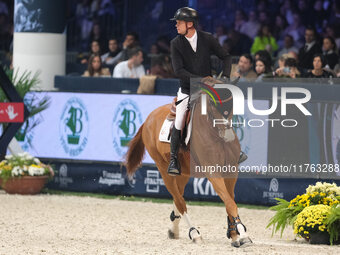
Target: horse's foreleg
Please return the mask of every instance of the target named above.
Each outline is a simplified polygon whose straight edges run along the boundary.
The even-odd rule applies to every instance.
[[[181,216],[174,202],[173,205],[173,210],[170,215],[170,219],[172,223],[172,225],[168,232],[168,235],[170,239],[179,239],[179,225],[181,217]]]

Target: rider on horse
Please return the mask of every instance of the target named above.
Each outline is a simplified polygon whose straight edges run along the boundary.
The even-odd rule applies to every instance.
[[[223,76],[229,77],[231,66],[231,57],[220,45],[216,39],[209,33],[196,30],[198,23],[198,14],[196,10],[188,7],[184,7],[177,10],[174,16],[171,20],[175,20],[177,31],[179,35],[171,41],[171,55],[173,68],[176,75],[180,80],[180,87],[177,94],[176,116],[174,125],[171,136],[170,155],[170,161],[167,174],[175,176],[181,174],[180,166],[177,157],[181,139],[181,130],[184,128],[186,113],[188,109],[190,89],[190,78],[211,76],[211,63],[210,58],[213,53],[222,60],[224,65],[223,72]],[[241,153],[239,163],[247,159],[247,157],[242,151]]]

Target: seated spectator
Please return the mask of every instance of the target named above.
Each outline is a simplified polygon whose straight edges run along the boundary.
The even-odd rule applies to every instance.
[[[100,45],[98,41],[92,41],[91,44],[91,48],[89,53],[84,55],[86,56],[81,60],[81,64],[87,64],[88,62],[89,55],[90,56],[94,54],[99,55],[100,55],[101,51]]]
[[[275,76],[290,78],[296,78],[300,76],[301,74],[300,72],[297,68],[297,63],[296,59],[292,58],[287,58],[284,63],[284,65],[283,67],[279,67],[273,74]]]
[[[170,55],[170,42],[167,36],[159,36],[156,41],[156,44],[158,48],[158,52],[161,54],[165,54]]]
[[[294,52],[298,53],[299,50],[294,46],[294,40],[292,36],[290,35],[286,35],[284,39],[284,46],[278,53],[278,57],[282,56],[284,54],[288,54],[288,53],[293,51]]]
[[[102,62],[107,65],[112,66],[116,65],[118,63],[120,56],[119,54],[121,50],[120,49],[118,46],[118,42],[117,39],[113,38],[112,38],[108,41],[108,45],[109,51],[103,55],[101,57]]]
[[[334,69],[335,65],[338,64],[339,60],[339,56],[337,53],[337,49],[336,44],[334,38],[330,37],[325,37],[323,40],[323,54],[325,58],[326,63],[326,67],[330,69]]]
[[[328,78],[333,77],[333,75],[332,73],[325,70],[324,71],[325,64],[326,66],[326,61],[323,55],[321,54],[315,54],[313,60],[313,70],[309,71],[305,76],[307,78]]]
[[[102,35],[100,24],[96,22],[95,24],[94,22],[90,35],[90,40],[91,42],[96,41],[99,43],[100,48],[102,52],[107,50],[107,40],[103,34]]]
[[[171,62],[169,56],[162,54],[159,55],[159,56],[152,58],[151,65],[150,75],[155,75],[159,78],[174,78],[175,76],[173,71]]]
[[[115,78],[139,78],[144,75],[145,75],[145,70],[143,64],[142,66],[143,58],[143,53],[141,48],[137,47],[130,50],[129,51],[129,59],[118,64],[116,66],[114,69],[113,76]]]
[[[234,23],[234,30],[236,31],[240,31],[241,27],[246,23],[246,19],[245,16],[246,16],[243,10],[239,9],[240,10],[236,10],[235,14]]]
[[[90,56],[88,67],[88,70],[85,71],[83,75],[85,77],[94,77],[105,76],[110,77],[110,72],[108,68],[102,68],[102,64],[100,55],[96,54],[94,54]]]
[[[272,55],[277,49],[278,51],[278,46],[275,39],[271,34],[270,29],[268,25],[264,25],[262,26],[261,27],[258,36],[256,36],[253,44],[251,47],[251,54],[253,55],[257,52],[261,50],[266,50]]]
[[[265,63],[269,63],[270,66],[272,62],[272,60],[271,55],[267,52],[269,51],[263,50],[259,50],[261,51],[256,52],[255,57],[254,55],[255,61],[259,59],[260,58],[265,60],[267,62]]]
[[[272,72],[270,62],[268,62],[268,60],[261,58],[260,58],[255,61],[255,69],[257,76],[256,82],[262,81],[264,77],[267,77],[272,76]]]
[[[139,37],[137,33],[133,32],[129,32],[128,34],[127,32],[125,39],[123,43],[123,49],[121,53],[121,56],[119,61],[124,61],[128,60],[128,53],[130,49],[134,48],[139,46]]]
[[[257,77],[256,73],[252,70],[252,63],[253,61],[251,55],[247,54],[243,54],[240,58],[238,63],[235,67],[235,65],[232,66],[231,74],[231,78],[236,78],[240,77],[240,80],[243,81],[252,80],[257,78]]]
[[[240,32],[246,35],[250,38],[255,38],[260,28],[260,24],[257,19],[257,16],[255,11],[250,11],[249,14],[249,20],[241,26]]]
[[[305,45],[299,49],[298,58],[299,67],[300,69],[305,71],[309,69],[313,69],[313,59],[315,54],[323,52],[321,50],[321,46],[317,43],[316,38],[316,32],[314,28],[310,27],[308,27],[305,31]]]

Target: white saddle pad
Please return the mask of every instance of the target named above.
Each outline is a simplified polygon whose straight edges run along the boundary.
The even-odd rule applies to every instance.
[[[170,137],[171,139],[170,130],[173,124],[173,121],[168,121],[170,120],[165,119],[161,128],[159,135],[159,140],[162,142],[170,143]],[[192,128],[192,118],[191,118],[189,123],[187,131],[187,135],[185,139],[185,144],[187,145],[190,139]]]

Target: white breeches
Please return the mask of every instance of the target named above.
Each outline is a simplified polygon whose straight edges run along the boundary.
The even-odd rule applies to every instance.
[[[189,95],[184,93],[183,94],[180,87],[177,94],[177,101],[184,99],[181,103],[176,106],[176,113],[175,124],[175,128],[178,130],[182,130],[183,126],[184,128],[186,114],[188,107],[189,99]]]

